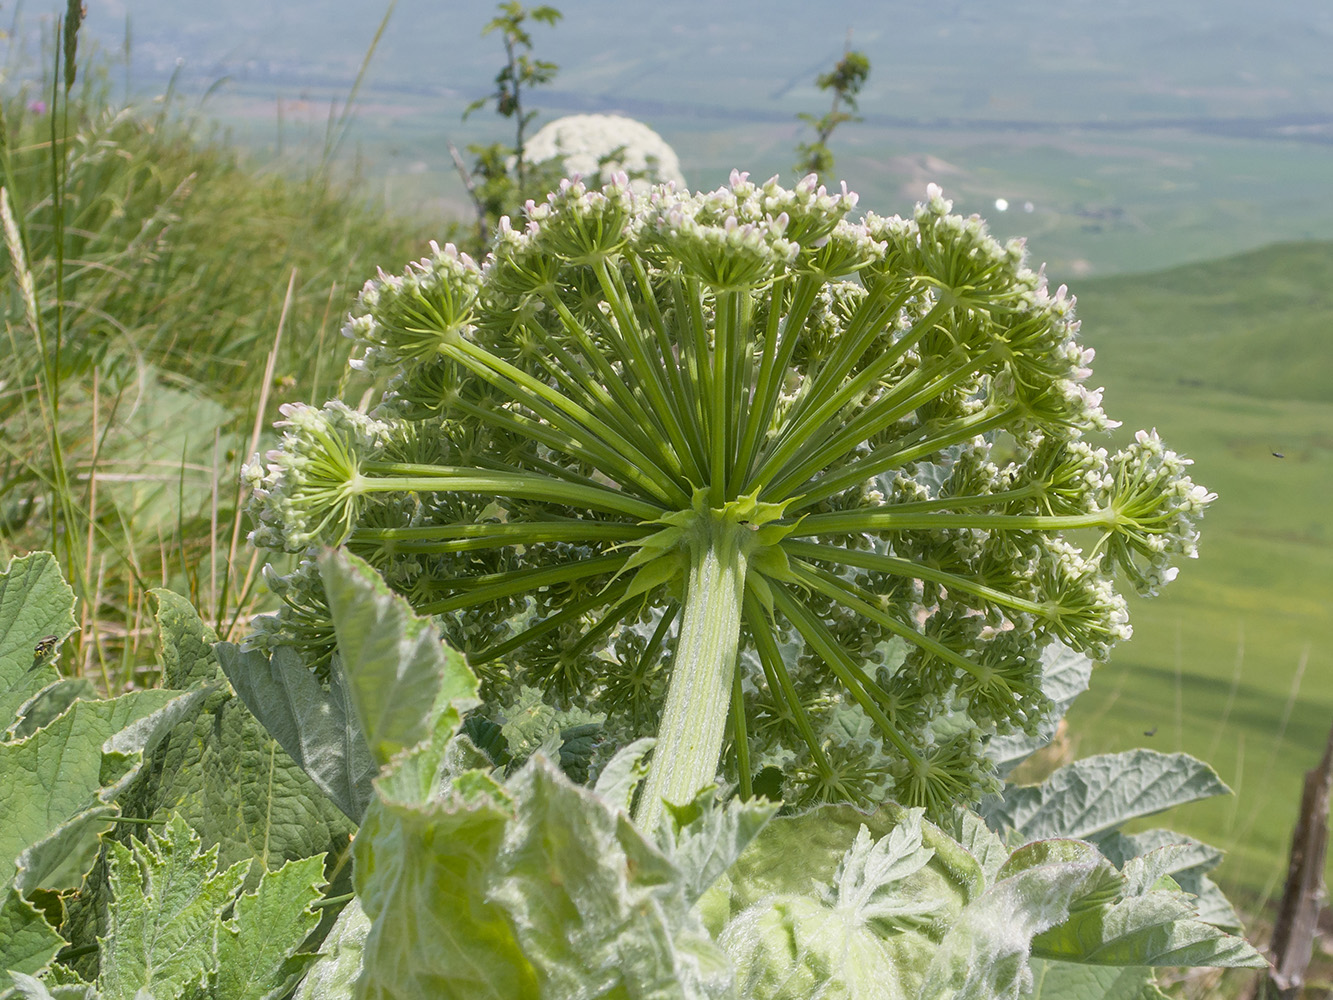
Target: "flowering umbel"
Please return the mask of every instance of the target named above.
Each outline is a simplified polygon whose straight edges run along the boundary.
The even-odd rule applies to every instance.
[[[483,267],[448,246],[404,272],[367,282],[345,331],[362,347],[356,363],[389,386],[372,417],[337,404],[289,409],[283,445],[252,469],[256,544],[292,551],[341,542],[367,558],[422,612],[435,615],[497,695],[536,683],[559,699],[604,711],[627,738],[655,726],[659,739],[639,818],[652,822],[663,801],[687,801],[723,767],[748,797],[755,773],[777,766],[791,798],[871,800],[887,796],[940,811],[988,785],[984,746],[989,734],[1036,727],[1048,705],[1041,689],[1041,650],[1055,639],[1099,659],[1130,630],[1117,577],[1148,594],[1174,575],[1177,558],[1194,555],[1196,521],[1212,497],[1186,477],[1187,463],[1148,432],[1114,455],[1087,440],[1115,425],[1103,413],[1065,289],[1051,294],[1017,242],[1000,245],[977,218],[959,218],[934,185],[913,218],[846,220],[857,196],[827,191],[809,177],[791,190],[733,173],[729,187],[694,195],[662,185],[637,198],[622,177],[599,192],[568,181],[516,229],[505,220]],[[299,573],[285,590],[293,639],[319,655],[317,574]],[[262,634],[281,638],[282,620]]]

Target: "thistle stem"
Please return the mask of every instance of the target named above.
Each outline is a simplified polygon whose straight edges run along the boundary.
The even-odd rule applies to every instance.
[[[674,663],[650,771],[634,819],[643,830],[654,830],[662,813],[664,800],[676,804],[689,803],[700,790],[714,781],[725,735],[736,665],[747,562],[745,546],[748,529],[712,512],[702,517],[690,550],[690,565]]]

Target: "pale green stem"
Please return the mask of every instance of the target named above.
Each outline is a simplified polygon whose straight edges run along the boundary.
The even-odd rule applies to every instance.
[[[749,530],[722,518],[707,514],[691,547],[691,562],[675,657],[653,760],[636,812],[635,821],[643,830],[654,830],[663,812],[663,800],[676,804],[686,804],[715,779],[726,730],[737,657],[747,561],[744,544]]]

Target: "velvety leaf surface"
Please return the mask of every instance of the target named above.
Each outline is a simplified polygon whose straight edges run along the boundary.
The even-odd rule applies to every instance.
[[[283,646],[275,650],[271,657],[258,650],[243,651],[231,643],[217,643],[216,652],[220,666],[242,701],[267,731],[352,822],[359,822],[372,795],[371,784],[377,768],[348,697],[343,670],[330,671],[330,688],[326,691],[294,650]]]
[[[918,812],[887,805],[869,816],[847,806],[827,806],[799,816],[777,818],[764,828],[729,872],[732,917],[718,940],[736,965],[738,996],[751,1000],[802,1000],[814,996],[896,1000],[915,997],[946,928],[984,887],[986,879],[978,862]]]
[[[103,746],[118,732],[152,716],[182,695],[173,691],[152,690],[131,693],[108,701],[78,701],[53,723],[22,741],[0,744],[0,814],[6,818],[0,825],[0,879],[10,880],[17,855],[31,844],[44,839],[79,812],[97,803],[105,781]],[[136,729],[132,737],[117,744],[122,756],[153,736],[154,727]],[[122,762],[114,762],[112,779],[123,777],[126,769]]]
[[[962,910],[932,956],[920,993],[921,1000],[1014,1000],[1030,986],[1031,974],[1026,961],[1033,936],[1066,919],[1074,902],[1099,895],[1115,884],[1116,874],[1112,866],[1087,845],[1081,846],[1087,849],[1036,853],[1033,857],[1001,870],[1002,879]]]
[[[1030,964],[1033,978],[1032,1000],[1165,1000],[1165,995],[1154,984],[1154,972],[1151,968],[1137,967],[1122,968],[1089,966],[1033,958]]]
[[[361,971],[365,942],[371,926],[358,900],[354,898],[344,908],[321,946],[319,956],[310,967],[294,995],[293,1000],[353,1000],[357,980]]]
[[[155,819],[178,811],[209,845],[218,845],[223,866],[254,858],[263,864],[251,874],[251,887],[263,870],[280,867],[284,861],[345,850],[353,825],[226,687],[213,650],[217,638],[182,597],[159,590],[157,622],[164,665],[169,681],[196,683],[206,680],[220,685],[194,716],[176,726],[144,767],[143,774],[124,799],[126,814]]]
[[[666,854],[682,878],[686,902],[692,904],[724,874],[776,813],[781,804],[764,800],[743,801],[735,797],[724,804],[712,804],[713,791],[705,790],[697,801],[686,808],[670,807],[657,836],[657,845]]]
[[[98,941],[103,951],[99,987],[105,1000],[134,1000],[143,988],[151,996],[173,997],[201,980],[213,966],[217,919],[244,881],[250,861],[241,862],[220,872],[215,871],[218,852],[216,846],[201,852],[199,839],[184,820],[176,815],[162,834],[150,833],[147,843],[134,842],[131,849],[111,841],[108,855],[109,881],[115,905],[109,907],[107,935]]]
[[[488,877],[503,843],[510,812],[488,796],[468,801],[457,795],[428,803],[413,794],[400,798],[394,793],[420,789],[421,779],[398,774],[398,787],[382,776],[377,782],[378,797],[371,804],[355,841],[355,875],[359,899],[373,926],[365,944],[366,975],[358,996],[364,1000],[435,997],[445,1000],[534,1000],[540,996],[535,972],[524,955],[502,908],[487,899]],[[411,767],[426,751],[418,749],[398,761],[395,773]]]
[[[12,985],[9,971],[34,974],[46,967],[65,944],[64,940],[47,922],[44,917],[12,888],[8,888],[0,898],[0,992]]]
[[[309,908],[320,898],[323,881],[323,857],[318,856],[288,862],[280,869],[266,873],[253,893],[243,894],[237,901],[233,918],[223,925],[217,943],[217,965],[209,1000],[274,1000],[287,994],[295,980],[315,957],[311,955],[296,956],[300,945],[321,921],[318,913]]]
[[[1125,863],[1118,893],[1111,897],[1084,901],[1064,923],[1037,936],[1032,943],[1034,956],[1090,964],[1128,966],[1200,966],[1265,967],[1266,963],[1248,943],[1196,918],[1193,901],[1166,874],[1194,852],[1190,844],[1159,848]]]
[[[1121,868],[1131,859],[1165,846],[1184,845],[1189,850],[1173,853],[1173,867],[1167,872],[1182,890],[1194,896],[1193,904],[1198,919],[1228,931],[1242,932],[1243,924],[1234,908],[1216,884],[1206,875],[1222,861],[1223,851],[1177,832],[1165,829],[1154,829],[1131,835],[1126,835],[1113,831],[1094,838],[1098,849]]]
[[[721,996],[731,979],[727,962],[689,910],[683,878],[664,857],[637,832],[625,815],[611,810],[600,799],[567,781],[547,759],[537,756],[507,785],[515,808],[487,895],[506,910],[526,959],[535,967],[543,996],[681,998]]]
[[[376,762],[382,766],[395,754],[424,740],[439,725],[452,734],[463,713],[476,704],[477,683],[460,654],[445,646],[432,622],[415,615],[407,601],[390,591],[379,576],[363,559],[335,550],[321,558],[320,569],[338,640],[339,658],[366,742]]]
[[[5,734],[4,739],[8,741],[23,739],[54,721],[77,699],[91,700],[97,697],[96,690],[89,680],[80,677],[60,680],[43,689],[17,709],[18,716]]]
[[[20,706],[60,677],[47,658],[37,659],[34,648],[39,641],[54,634],[61,641],[76,629],[73,613],[74,594],[62,577],[55,559],[50,553],[39,552],[12,559],[0,577],[0,720],[7,728]]]
[[[120,810],[113,804],[98,804],[76,814],[60,825],[47,836],[24,849],[16,859],[15,887],[24,893],[37,888],[62,890],[78,888],[95,861],[100,848],[100,836],[112,828]]]
[[[991,828],[1010,827],[1029,840],[1053,837],[1089,838],[1127,822],[1184,803],[1230,792],[1210,766],[1186,754],[1165,754],[1145,749],[1085,758],[1060,768],[1038,786],[1007,786],[1001,796],[984,804],[983,813]]]

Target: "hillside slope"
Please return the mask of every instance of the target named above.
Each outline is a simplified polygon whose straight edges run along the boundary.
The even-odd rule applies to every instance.
[[[1157,600],[1131,602],[1135,634],[1094,677],[1093,688],[1070,713],[1079,756],[1149,745],[1161,751],[1184,750],[1209,761],[1238,794],[1185,808],[1168,823],[1231,852],[1222,872],[1226,884],[1253,902],[1279,887],[1303,772],[1315,764],[1333,716],[1333,532],[1328,519],[1333,488],[1333,243],[1299,243],[1143,276],[1086,281],[1076,286],[1085,342],[1097,349],[1095,382],[1105,385],[1107,411],[1125,424],[1119,435],[1155,425],[1169,444],[1195,460],[1194,477],[1219,495],[1204,521],[1199,558]]]
[[[1119,384],[1197,387],[1270,399],[1333,402],[1333,241],[1280,244],[1221,260],[1194,264],[1146,275],[1121,276],[1083,282],[1076,288],[1085,339],[1098,349],[1097,375]]]

